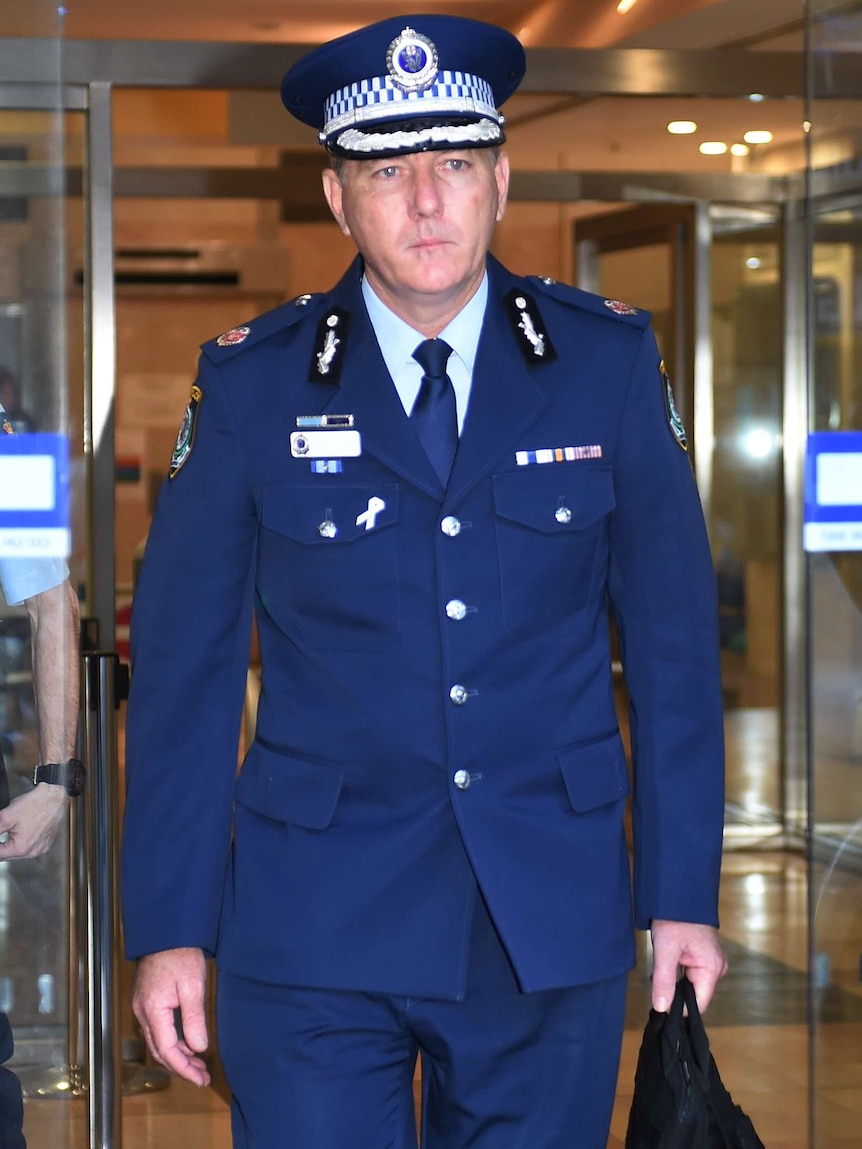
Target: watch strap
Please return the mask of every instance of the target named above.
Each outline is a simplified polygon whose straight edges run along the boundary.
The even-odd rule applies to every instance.
[[[39,764],[35,767],[33,777],[33,785],[44,783],[63,786],[69,795],[75,797],[82,793],[87,772],[79,759],[72,758],[62,763],[45,763]]]

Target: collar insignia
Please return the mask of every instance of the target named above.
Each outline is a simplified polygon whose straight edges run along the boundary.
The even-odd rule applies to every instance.
[[[533,297],[515,288],[506,298],[507,309],[517,341],[528,366],[544,362],[553,362],[557,357]]]
[[[343,363],[349,325],[349,314],[340,308],[334,306],[325,313],[319,324],[309,371],[309,380],[338,385]]]

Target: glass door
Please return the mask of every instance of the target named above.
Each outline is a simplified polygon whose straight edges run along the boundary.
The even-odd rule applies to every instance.
[[[810,861],[810,993],[812,1028],[812,1144],[813,1149],[837,1149],[857,1141],[862,1081],[862,775],[862,553],[849,549],[808,554],[809,755]],[[862,4],[818,1],[810,5],[810,174],[810,349],[809,430],[826,434],[834,444],[862,431],[862,155],[858,133],[850,126],[862,115],[862,101],[835,100],[835,66],[855,62],[857,76],[862,35]],[[862,493],[846,487],[840,501],[862,504]]]
[[[688,435],[713,547],[719,603],[728,762],[726,823],[728,843],[746,845],[781,832],[780,706],[781,490],[782,303],[780,247],[776,210],[735,209],[718,205],[658,204],[610,212],[575,223],[576,262],[579,286],[649,309]]]
[[[61,89],[60,82],[60,40],[55,41],[58,83],[17,86],[0,84],[0,402],[5,410],[4,435],[14,433],[16,447],[26,447],[29,435],[47,435],[68,445],[70,484],[68,516],[60,509],[58,522],[70,528],[63,556],[85,614],[90,584],[88,489],[89,462],[85,453],[83,328],[80,285],[75,287],[68,275],[70,245],[83,246],[83,206],[66,194],[85,168],[86,93]],[[16,1043],[12,1067],[24,1076],[26,1092],[52,1086],[68,1055],[70,961],[70,840],[65,831],[47,853],[37,859],[0,861],[0,1008],[9,1015]],[[39,761],[38,718],[34,695],[28,613],[23,605],[8,605],[0,596],[0,742],[12,799],[30,791],[34,765]],[[32,544],[12,521],[0,523],[0,553],[5,560],[22,561],[23,548]],[[24,1116],[28,1142],[39,1141],[41,1125],[39,1106],[28,1099]],[[8,489],[0,504],[8,513],[12,494]]]

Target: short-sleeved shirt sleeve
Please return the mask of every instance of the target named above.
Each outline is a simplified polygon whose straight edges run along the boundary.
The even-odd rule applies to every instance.
[[[59,585],[68,575],[68,568],[63,560],[57,559],[0,558],[0,589],[7,604],[16,605],[35,595]]]

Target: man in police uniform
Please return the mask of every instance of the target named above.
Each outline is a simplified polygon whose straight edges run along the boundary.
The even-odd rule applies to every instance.
[[[76,742],[79,684],[78,647],[78,602],[70,585],[65,564],[50,559],[0,558],[0,590],[7,605],[25,604],[30,621],[34,695],[37,706],[40,761],[34,773],[34,789],[9,801],[8,781],[0,752],[0,860],[35,858],[45,853],[54,841],[65,816],[70,794],[79,794],[83,776],[82,764],[73,758]],[[0,1149],[21,1149],[25,1145],[22,1128],[23,1114],[20,1084],[12,1072],[0,1066]],[[12,1034],[7,1016],[0,1012],[0,1063],[7,1061],[13,1054]],[[13,434],[14,429],[0,406],[0,434]]]
[[[129,712],[124,884],[126,947],[139,962],[134,1006],[155,1057],[190,1081],[205,1084],[204,955],[218,958],[219,1045],[233,1094],[234,1144],[250,1149],[400,1149],[416,1144],[410,1085],[417,1053],[423,1058],[423,1145],[437,1149],[604,1149],[613,1099],[634,923],[653,932],[653,1004],[666,1009],[681,964],[706,1007],[725,965],[715,929],[722,818],[722,732],[713,569],[682,430],[646,314],[543,279],[514,277],[486,253],[506,203],[509,170],[499,109],[524,74],[522,46],[504,30],[451,16],[413,16],[383,22],[318,48],[287,73],[281,94],[289,111],[317,128],[334,161],[323,186],[335,219],[361,255],[330,294],[302,297],[207,344],[153,524],[133,613],[133,685]],[[616,616],[632,706],[635,783],[634,915],[624,828],[628,775],[614,709],[606,604]],[[257,619],[264,673],[256,739],[235,782],[234,760],[252,611]]]

